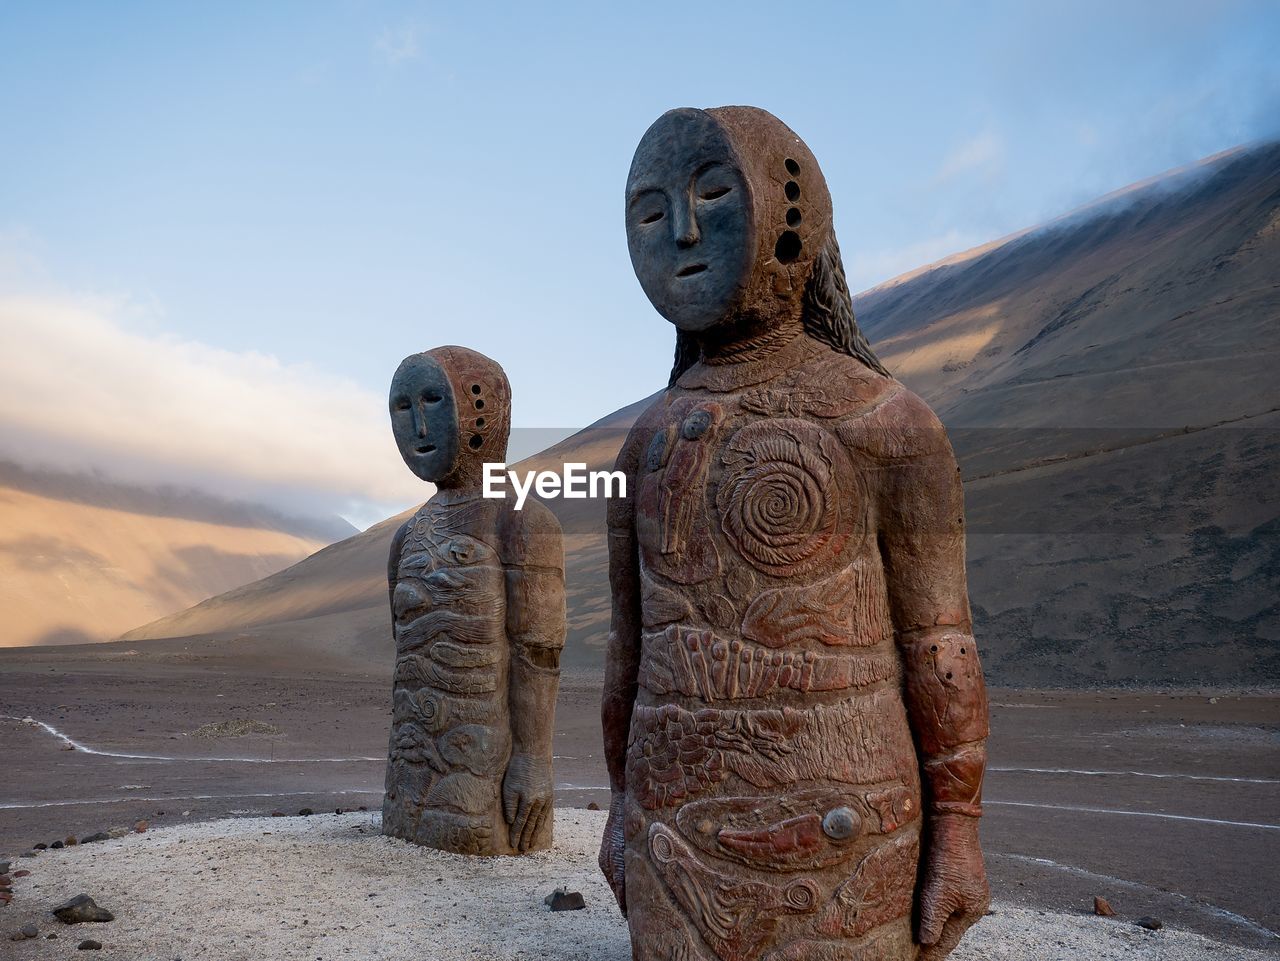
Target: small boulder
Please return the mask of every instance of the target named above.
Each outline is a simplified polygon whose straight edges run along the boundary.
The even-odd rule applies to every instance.
[[[48,846],[45,842],[40,842],[33,845],[33,850],[39,851],[43,850],[47,850]]]
[[[301,816],[308,817],[314,814],[313,808],[305,807],[300,809],[298,813],[300,817]]]
[[[149,824],[147,820],[139,820],[134,825],[132,830],[136,833],[144,833],[148,830]]]
[[[596,802],[592,801],[587,804],[586,809],[590,811],[599,811],[601,806]]]
[[[1149,916],[1145,916],[1138,919],[1135,923],[1142,928],[1153,931],[1160,930],[1163,926],[1162,922],[1157,918]]]
[[[35,939],[38,935],[38,928],[36,924],[32,922],[23,925],[19,932],[29,939]]]
[[[100,950],[103,946],[99,941],[92,939],[84,939],[77,946],[77,950]]]
[[[96,832],[89,835],[80,841],[81,844],[95,843],[108,840],[110,836],[105,832]]]
[[[1113,917],[1116,913],[1112,907],[1106,899],[1095,895],[1093,906],[1094,914],[1098,916],[1107,917]]]
[[[32,873],[28,870],[23,869],[12,872],[12,877],[15,878],[27,877]]]
[[[558,912],[585,909],[585,902],[581,893],[576,891],[570,892],[563,888],[558,888],[545,898],[543,904],[547,904],[552,912]]]
[[[68,847],[77,845],[79,840],[74,836],[67,836],[64,840],[64,844]]]
[[[285,817],[284,812],[279,810],[274,810],[271,815],[273,817]]]
[[[118,839],[127,836],[129,830],[123,827],[117,826],[109,829],[107,833],[110,839]]]
[[[8,874],[11,862],[7,860],[0,860],[0,874]]]
[[[64,842],[60,840],[56,840],[49,845],[49,849],[62,849],[64,846]]]
[[[52,909],[52,913],[64,923],[69,924],[92,922],[109,922],[115,920],[112,912],[101,907],[87,894],[81,894]]]

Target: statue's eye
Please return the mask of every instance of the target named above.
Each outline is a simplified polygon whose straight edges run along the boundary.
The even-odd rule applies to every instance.
[[[699,193],[699,198],[704,201],[709,201],[718,199],[729,193],[732,188],[728,186],[717,186],[706,189]]]
[[[403,398],[396,402],[395,409],[398,411],[405,412],[410,410],[410,404],[408,400]]]
[[[658,222],[664,217],[664,212],[657,210],[641,218],[639,224],[646,225]]]
[[[441,395],[433,393],[425,393],[423,396],[423,400],[431,405],[439,402],[443,399]]]

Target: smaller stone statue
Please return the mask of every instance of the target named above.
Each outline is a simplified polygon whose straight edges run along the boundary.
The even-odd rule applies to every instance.
[[[483,463],[505,461],[510,424],[510,387],[502,368],[489,358],[463,347],[445,346],[405,358],[394,375],[389,400],[393,432],[402,457],[417,477],[437,485],[437,491],[394,536],[388,563],[388,583],[396,649],[392,722],[382,824],[382,833],[450,852],[479,855],[513,855],[551,847],[553,815],[552,732],[565,627],[563,536],[558,521],[546,507],[531,499],[517,512],[510,500],[482,497]]]

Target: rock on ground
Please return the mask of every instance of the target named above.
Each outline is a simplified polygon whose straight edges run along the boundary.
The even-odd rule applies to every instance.
[[[49,908],[85,890],[108,896],[117,917],[103,941],[112,957],[225,961],[434,958],[438,961],[631,961],[627,929],[594,863],[605,812],[557,809],[555,849],[520,858],[474,859],[419,848],[380,836],[377,813],[225,820],[164,828],[63,851],[39,860],[39,871],[15,884],[19,898],[2,913],[6,927],[51,920]],[[995,913],[972,930],[952,957],[957,961],[1257,961],[1276,955],[1221,945],[1185,931],[1146,931],[1129,920],[1044,912],[997,903]],[[586,910],[551,913],[543,898],[558,886],[583,893]],[[67,945],[39,939],[22,945],[24,959],[65,958]]]
[[[191,736],[199,738],[231,738],[249,736],[274,736],[282,734],[282,730],[274,725],[251,718],[235,718],[230,720],[208,723],[191,732]]]

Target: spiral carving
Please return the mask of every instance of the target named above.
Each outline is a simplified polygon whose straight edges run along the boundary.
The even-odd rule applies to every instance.
[[[838,484],[833,482],[832,437],[820,428],[802,421],[770,422],[750,424],[736,433],[723,456],[726,472],[717,497],[723,531],[755,568],[784,577],[812,567],[825,553],[837,529],[840,493]]]
[[[676,853],[670,836],[660,831],[653,831],[650,836],[650,845],[652,853],[658,863],[663,864],[672,861]]]
[[[423,728],[434,733],[443,729],[447,719],[447,711],[444,703],[439,696],[428,691],[418,691],[415,696],[416,704]]]
[[[783,902],[789,910],[805,913],[815,910],[818,904],[819,892],[816,884],[811,880],[803,879],[794,882],[787,886],[783,892]]]

